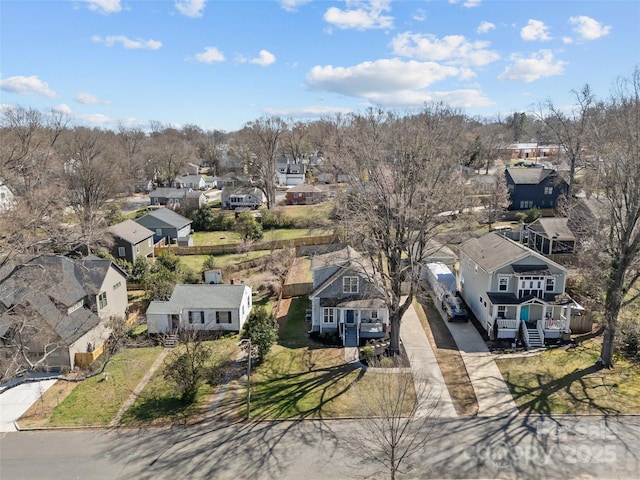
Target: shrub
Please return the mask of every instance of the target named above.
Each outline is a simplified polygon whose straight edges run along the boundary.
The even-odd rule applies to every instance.
[[[278,325],[277,320],[274,314],[267,311],[264,307],[260,306],[255,308],[249,316],[243,328],[242,338],[246,338],[251,339],[252,346],[256,349],[258,363],[262,362],[266,357],[272,346],[278,339]]]
[[[375,347],[371,345],[368,345],[362,348],[362,352],[366,361],[368,364],[373,360],[375,353]]]

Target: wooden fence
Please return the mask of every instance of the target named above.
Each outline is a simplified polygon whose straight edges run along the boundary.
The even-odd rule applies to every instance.
[[[570,328],[572,333],[576,334],[580,334],[591,333],[593,326],[593,319],[591,314],[586,314],[584,315],[572,315],[570,321]]]
[[[282,298],[288,298],[302,296],[306,296],[313,292],[313,283],[295,283],[293,284],[287,284],[283,285],[282,292]]]
[[[284,240],[279,240],[263,242],[256,242],[247,247],[249,251],[253,251],[276,250],[286,248],[292,248],[301,246],[318,245],[337,242],[338,240],[336,236],[332,234],[327,235],[313,236]],[[162,252],[167,250],[178,255],[216,255],[236,253],[245,246],[238,244],[231,245],[214,245],[192,246],[179,247],[174,245],[170,246],[157,247],[154,249],[156,257]]]

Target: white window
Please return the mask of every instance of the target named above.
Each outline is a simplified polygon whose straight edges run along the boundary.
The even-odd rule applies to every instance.
[[[202,311],[189,311],[188,314],[188,323],[191,324],[204,324],[204,312]]]
[[[373,319],[378,319],[378,310],[372,310],[371,313],[370,318]]]
[[[530,201],[521,201],[520,204],[520,209],[529,209],[533,207],[533,201],[529,200]]]
[[[106,292],[101,292],[98,297],[99,305],[99,309],[102,309],[106,307],[107,305],[107,296]]]
[[[359,277],[355,276],[344,276],[343,279],[343,293],[359,293]]]
[[[555,279],[553,278],[547,278],[546,281],[546,285],[545,290],[548,292],[553,292],[555,289]]]
[[[125,247],[118,247],[118,256],[120,257],[124,257],[126,253],[125,251]]]
[[[508,291],[509,279],[508,277],[504,276],[500,276],[498,279],[498,287],[499,291]]]
[[[553,187],[549,186],[545,187],[544,188],[544,193],[545,195],[549,195],[553,194]]]
[[[113,285],[113,290],[115,290],[121,287],[121,282],[117,282],[117,283]]]
[[[335,316],[334,309],[330,308],[324,308],[323,311],[323,323],[333,324],[335,321]]]
[[[156,235],[161,237],[162,235],[162,230],[161,228],[157,228],[156,231]]]
[[[148,241],[148,247],[152,247],[152,238],[149,238]]]
[[[216,312],[216,323],[219,324],[230,324],[231,322],[231,312],[229,311],[220,311]]]
[[[502,305],[497,307],[497,317],[499,318],[503,318],[503,320],[506,316],[506,306]]]

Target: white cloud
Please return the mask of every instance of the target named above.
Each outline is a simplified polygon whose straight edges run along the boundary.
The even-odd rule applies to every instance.
[[[218,48],[212,47],[206,47],[203,52],[199,53],[195,55],[195,59],[199,62],[205,63],[222,62],[225,60],[224,54],[217,49]]]
[[[494,23],[486,21],[482,21],[476,30],[478,34],[482,34],[487,33],[491,30],[495,29],[496,27]]]
[[[422,60],[443,61],[460,64],[467,64],[479,66],[488,64],[501,58],[498,53],[487,49],[489,42],[479,41],[472,42],[460,35],[452,35],[439,38],[433,35],[425,34],[414,34],[408,32],[397,35],[392,41],[391,45],[395,54],[411,58],[417,58]]]
[[[281,6],[281,8],[287,11],[292,12],[296,11],[299,6],[309,3],[312,0],[279,0],[279,2]]]
[[[463,7],[471,8],[479,6],[481,2],[481,0],[467,0],[462,3]],[[447,1],[451,4],[455,4],[459,3],[459,0],[449,0]]]
[[[522,39],[526,41],[546,41],[551,40],[551,36],[549,34],[549,28],[541,21],[533,19],[530,19],[525,27],[522,28],[520,34]]]
[[[249,59],[249,63],[256,64],[262,66],[267,66],[273,64],[276,60],[276,56],[264,49],[259,51],[259,56],[250,60]]]
[[[495,102],[486,97],[481,91],[472,89],[461,89],[463,90],[443,91],[401,91],[390,94],[373,95],[369,97],[369,100],[381,106],[394,107],[402,107],[419,106],[425,103],[436,102],[442,102],[452,107],[464,109],[486,107],[495,105]]]
[[[324,20],[333,26],[340,29],[354,29],[359,30],[393,28],[393,17],[383,14],[390,11],[390,0],[370,0],[368,1],[355,1],[347,2],[347,9],[343,10],[336,7],[331,7],[324,13]]]
[[[564,44],[572,44],[574,42],[573,38],[566,36],[561,38]]]
[[[111,47],[118,43],[122,44],[125,49],[140,49],[157,50],[162,46],[162,42],[149,39],[150,40],[136,39],[134,40],[122,35],[114,36],[107,36],[103,38],[97,35],[92,36],[92,41],[98,43],[102,43],[106,46]]]
[[[317,90],[324,90],[351,96],[368,98],[399,91],[425,88],[434,83],[450,77],[457,77],[461,72],[457,67],[445,66],[432,62],[405,61],[398,59],[383,59],[372,62],[366,62],[350,67],[316,66],[309,71],[306,77],[307,82],[310,87]]]
[[[113,122],[113,119],[105,115],[101,114],[88,114],[84,115],[76,115],[76,118],[88,124],[103,125],[108,124]]]
[[[417,9],[412,15],[412,19],[416,21],[422,21],[426,20],[427,16],[426,12],[422,9]]]
[[[504,71],[498,76],[498,80],[520,80],[529,83],[542,78],[563,74],[566,62],[554,59],[553,53],[548,50],[540,50],[539,52],[531,54],[527,59],[516,55],[512,56],[513,64],[506,67]]]
[[[53,111],[67,115],[71,115],[72,114],[72,110],[71,109],[68,105],[65,104],[61,104],[57,106],[52,108]]]
[[[108,14],[121,12],[121,7],[120,0],[82,0],[88,4],[88,8],[92,11],[103,14],[107,15]]]
[[[176,9],[183,15],[188,17],[197,18],[202,16],[205,6],[206,0],[176,0],[175,5]]]
[[[276,115],[284,117],[305,118],[320,118],[334,115],[338,113],[347,114],[354,110],[350,108],[326,106],[307,106],[309,107],[291,108],[265,108],[264,113],[271,115]]]
[[[31,94],[35,94],[51,98],[55,97],[56,93],[50,89],[47,83],[42,81],[36,76],[13,76],[4,79],[0,79],[0,90],[24,95]]]
[[[583,40],[594,40],[602,37],[608,35],[611,30],[612,26],[606,26],[591,17],[585,16],[569,17],[569,23],[574,26],[574,30]]]
[[[82,104],[108,104],[109,102],[101,100],[100,98],[92,94],[87,93],[83,92],[80,92],[75,95],[74,99],[78,102]]]

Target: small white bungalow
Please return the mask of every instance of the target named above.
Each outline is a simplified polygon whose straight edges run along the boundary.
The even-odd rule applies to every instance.
[[[181,284],[175,286],[173,293],[168,301],[152,301],[147,309],[146,314],[149,333],[174,333],[178,331],[191,330],[207,332],[222,331],[240,332],[252,308],[251,287],[244,285],[198,284],[189,285]]]

